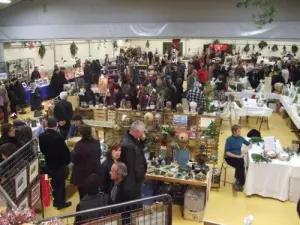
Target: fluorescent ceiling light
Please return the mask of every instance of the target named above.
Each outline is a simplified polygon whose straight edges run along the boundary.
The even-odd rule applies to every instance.
[[[11,3],[11,0],[0,0],[0,3],[7,4]]]

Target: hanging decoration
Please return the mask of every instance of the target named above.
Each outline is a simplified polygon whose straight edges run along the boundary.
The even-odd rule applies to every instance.
[[[46,49],[44,45],[42,43],[39,48],[39,49],[38,53],[41,59],[43,59],[46,53]]]
[[[180,49],[180,39],[173,39],[172,42],[172,47],[179,51]]]
[[[252,14],[253,19],[258,28],[262,28],[266,25],[272,23],[274,20],[275,15],[277,11],[277,9],[269,3],[273,1],[267,0],[238,0],[237,4],[236,5],[237,8],[244,8],[244,9],[252,7],[255,8],[255,13]]]
[[[30,41],[29,43],[28,41],[29,47],[29,49],[33,49],[35,47],[34,42]]]
[[[287,53],[286,46],[284,44],[283,49],[282,55],[285,55]]]
[[[147,40],[146,44],[146,48],[149,49],[150,45],[149,40]]]
[[[261,50],[263,50],[266,46],[267,48],[268,43],[267,45],[267,42],[263,41],[261,41],[258,45],[260,49]]]
[[[298,46],[296,45],[292,45],[291,49],[292,53],[296,54],[298,51]]]
[[[229,46],[227,45],[229,44],[213,44],[213,48],[215,52],[226,52],[227,51]]]
[[[77,55],[78,49],[77,45],[76,45],[74,41],[70,46],[70,52],[72,57],[75,57]]]
[[[278,47],[275,43],[272,47],[272,51],[274,52],[278,51]]]
[[[115,52],[118,48],[118,44],[116,40],[114,41],[113,42],[113,48]]]
[[[250,51],[250,46],[251,45],[247,44],[246,45],[243,49],[244,52],[247,53]]]

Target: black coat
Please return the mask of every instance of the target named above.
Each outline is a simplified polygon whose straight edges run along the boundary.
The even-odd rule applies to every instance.
[[[136,183],[141,183],[144,179],[147,169],[147,163],[144,154],[143,150],[145,146],[145,141],[140,142],[134,139],[134,138],[128,131],[125,135],[123,139],[122,147],[122,151],[120,161],[124,163],[127,167],[128,176]]]
[[[37,110],[41,110],[42,109],[42,105],[41,92],[39,87],[35,87],[37,88],[31,93],[31,111]]]
[[[33,83],[36,79],[40,79],[41,77],[39,71],[34,70],[31,75],[31,81],[33,81]]]
[[[94,173],[101,175],[100,172],[100,166],[101,150],[99,141],[94,139],[90,139],[92,140],[81,140],[75,144],[74,152],[72,154],[71,160],[73,163],[72,173],[71,178],[71,183],[78,186],[79,187],[83,187],[84,185],[85,179],[90,175]]]
[[[101,165],[101,173],[102,173],[100,185],[100,191],[105,193],[106,194],[110,195],[110,191],[113,186],[114,182],[115,181],[111,180],[110,173],[111,168],[114,163],[112,159],[106,159]]]
[[[46,164],[48,168],[52,171],[57,171],[63,167],[64,166],[68,165],[71,161],[70,153],[68,148],[62,135],[56,131],[51,129],[47,129],[46,131],[39,136],[39,141],[40,149],[43,154],[45,157]]]
[[[115,202],[112,203],[116,204],[121,203],[129,201],[134,200],[134,183],[130,177],[129,176],[125,176],[121,182],[120,181],[118,192],[117,191]]]
[[[125,94],[121,91],[120,91],[114,94],[114,103],[116,103],[116,108],[120,108],[120,104],[123,98],[124,99],[125,98]]]
[[[67,84],[67,80],[66,80],[64,72],[60,71],[57,73],[58,72],[54,72],[52,77],[51,80],[50,84],[53,90],[53,97],[57,97],[63,90],[64,83],[65,84]]]
[[[24,88],[20,81],[18,81],[14,84],[13,89],[13,90],[16,95],[18,99],[18,104],[22,106],[22,105],[26,105],[26,93]]]
[[[65,122],[71,121],[73,115],[73,111],[72,104],[66,100],[61,100],[55,105],[54,110],[54,117],[59,121],[67,121]]]
[[[93,82],[93,73],[91,67],[87,66],[85,66],[84,69],[84,82],[90,84],[94,83]]]

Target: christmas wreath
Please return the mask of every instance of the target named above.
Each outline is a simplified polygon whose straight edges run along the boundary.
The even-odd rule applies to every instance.
[[[261,50],[262,50],[268,45],[267,42],[263,41],[261,41],[258,45],[260,49]]]
[[[278,51],[278,47],[275,43],[272,47],[272,51],[274,52]]]
[[[117,41],[113,41],[113,49],[116,51],[118,47]]]

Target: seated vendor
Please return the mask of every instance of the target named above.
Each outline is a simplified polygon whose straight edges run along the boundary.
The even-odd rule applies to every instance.
[[[83,124],[82,117],[79,115],[77,115],[72,118],[73,122],[73,123],[70,127],[69,131],[68,132],[67,139],[69,139],[75,137],[80,136],[78,131],[78,127]]]
[[[243,191],[243,186],[245,183],[245,178],[244,157],[244,152],[242,152],[242,144],[244,144],[250,147],[250,143],[244,139],[241,135],[241,127],[238,125],[233,125],[231,129],[232,133],[232,136],[231,136],[226,139],[225,150],[225,160],[227,164],[235,168],[235,178],[236,180],[234,184],[234,190],[237,191]]]

